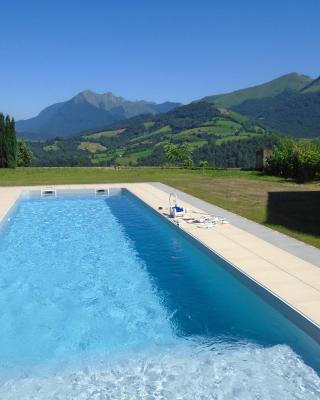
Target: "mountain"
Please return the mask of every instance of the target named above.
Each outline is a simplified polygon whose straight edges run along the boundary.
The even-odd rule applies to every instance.
[[[320,137],[320,90],[318,91],[285,92],[275,97],[269,97],[261,99],[252,100],[248,100],[239,105],[232,107],[233,110],[256,120],[265,127],[277,133],[304,138]]]
[[[298,137],[307,138],[320,137],[320,78],[313,80],[300,90],[286,90],[276,96],[265,97],[260,99],[249,99],[237,105],[232,106],[231,109],[256,120],[266,128],[278,133]]]
[[[165,161],[163,145],[167,140],[177,145],[187,143],[194,154],[195,162],[205,159],[212,165],[224,167],[253,167],[255,160],[255,151],[266,145],[271,146],[276,139],[257,124],[252,124],[247,118],[231,111],[218,109],[214,104],[206,102],[195,102],[188,105],[179,107],[168,112],[154,115],[141,115],[106,126],[103,130],[90,131],[65,139],[55,139],[44,142],[29,142],[35,157],[34,166],[54,166],[81,165],[98,166],[121,165],[162,165]]]
[[[269,97],[274,97],[286,91],[299,91],[311,84],[313,81],[311,77],[294,73],[285,75],[266,83],[252,87],[224,94],[220,94],[206,97],[201,100],[214,103],[217,105],[222,107],[229,108],[240,104],[247,100],[259,99]]]
[[[79,132],[105,125],[138,115],[143,114],[155,114],[161,112],[166,112],[182,104],[167,102],[160,104],[144,101],[130,101],[114,95],[110,92],[102,94],[98,94],[90,90],[86,90],[75,96],[70,100],[52,105],[40,112],[38,116],[25,120],[17,121],[16,128],[19,135],[31,139],[49,139],[55,137],[69,137]]]
[[[307,138],[320,137],[320,77],[314,80],[309,77],[295,73],[291,73],[264,84],[226,94],[210,96],[203,99],[205,101],[216,104],[217,106],[224,107],[246,116],[254,120],[265,128],[279,134],[283,134],[296,137]]]

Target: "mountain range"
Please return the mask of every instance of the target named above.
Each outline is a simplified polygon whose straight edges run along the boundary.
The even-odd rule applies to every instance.
[[[242,115],[251,120],[252,124],[259,125],[265,129],[275,133],[307,138],[320,137],[320,78],[313,79],[305,75],[291,73],[263,84],[228,93],[209,96],[194,102],[200,102],[202,106],[206,103],[213,104],[222,110],[229,110]],[[68,101],[55,104],[44,109],[37,117],[16,122],[16,127],[19,135],[34,140],[47,140],[55,137],[68,138],[82,132],[94,132],[108,130],[108,126],[142,114],[153,115],[160,113],[166,113],[183,105],[179,103],[166,102],[161,104],[145,101],[130,101],[114,95],[110,92],[103,94],[98,94],[86,89]]]
[[[160,104],[146,101],[129,101],[110,92],[102,94],[98,94],[90,90],[85,90],[67,101],[54,104],[46,108],[33,118],[22,120],[16,122],[16,128],[19,135],[32,140],[46,140],[58,136],[64,138],[68,137],[91,128],[96,128],[138,115],[145,114],[155,114],[161,112],[166,112],[181,105],[180,103],[165,102]]]

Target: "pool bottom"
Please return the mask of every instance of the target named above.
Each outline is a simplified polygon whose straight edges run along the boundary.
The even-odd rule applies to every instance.
[[[265,348],[248,343],[231,345],[217,343],[208,348],[200,339],[191,341],[179,339],[174,345],[163,347],[159,346],[140,352],[115,357],[84,364],[75,365],[46,372],[43,365],[41,374],[34,371],[29,375],[18,376],[0,383],[0,398],[4,400],[59,399],[63,400],[70,399],[181,399],[185,400],[210,399],[226,399],[249,400],[253,399],[312,400],[319,399],[320,387],[320,378],[311,368],[306,366],[288,346],[281,345]]]

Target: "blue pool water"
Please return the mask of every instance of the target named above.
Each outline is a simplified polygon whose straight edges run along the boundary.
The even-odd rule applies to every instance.
[[[130,194],[124,193],[106,197],[65,197],[54,199],[23,199],[0,235],[0,399],[238,399],[320,399],[320,346],[225,270],[221,263],[208,255]]]

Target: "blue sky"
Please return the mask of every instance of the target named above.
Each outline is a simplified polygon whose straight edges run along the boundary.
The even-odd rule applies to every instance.
[[[11,114],[17,119],[34,116],[47,105],[68,99],[84,89],[91,89],[100,93],[109,91],[130,99],[143,99],[161,102],[166,100],[186,102],[208,95],[233,90],[263,82],[293,71],[316,77],[320,74],[320,0],[270,0],[266,1],[232,0],[217,1],[213,0],[120,0],[116,1],[102,0],[27,0],[2,0],[1,5],[0,46],[0,111]]]

